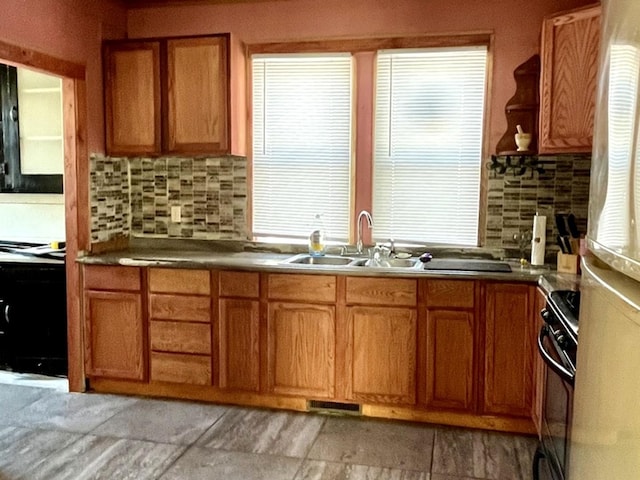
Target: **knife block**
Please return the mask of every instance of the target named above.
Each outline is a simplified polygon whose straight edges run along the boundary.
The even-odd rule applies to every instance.
[[[561,273],[578,274],[580,270],[580,256],[575,254],[566,254],[559,251],[557,255],[557,272]]]

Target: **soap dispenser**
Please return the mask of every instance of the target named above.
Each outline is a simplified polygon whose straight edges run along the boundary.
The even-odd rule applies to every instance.
[[[311,231],[309,235],[309,241],[308,245],[309,249],[309,254],[312,256],[321,256],[325,255],[326,248],[325,241],[325,230],[321,214],[316,214],[312,226]]]

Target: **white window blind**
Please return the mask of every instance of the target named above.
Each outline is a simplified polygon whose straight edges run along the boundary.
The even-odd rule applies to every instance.
[[[252,59],[253,79],[253,236],[259,238],[272,237],[307,238],[315,214],[322,214],[329,240],[347,241],[350,198],[351,131],[352,115],[352,67],[350,54],[333,54],[311,55],[292,54],[288,55],[254,55]]]
[[[464,245],[477,245],[483,123],[487,57],[487,48],[483,46],[468,47],[382,51],[378,53],[375,119],[373,200],[374,239],[380,242],[392,237],[398,241],[438,243]]]

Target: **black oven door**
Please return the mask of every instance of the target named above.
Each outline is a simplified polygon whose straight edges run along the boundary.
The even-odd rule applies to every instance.
[[[538,349],[548,368],[546,379],[545,397],[542,424],[542,448],[549,467],[552,471],[554,479],[564,480],[568,458],[568,448],[572,413],[573,387],[575,372],[575,346],[566,340],[566,336],[558,326],[546,324],[541,329],[538,340]]]

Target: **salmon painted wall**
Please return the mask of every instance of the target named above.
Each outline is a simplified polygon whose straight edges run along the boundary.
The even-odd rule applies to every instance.
[[[122,38],[126,36],[126,10],[114,0],[2,0],[0,8],[0,41],[37,51],[65,60],[81,64],[86,66],[87,93],[88,136],[87,140],[89,151],[104,151],[102,74],[101,61],[101,42],[103,38]]]
[[[493,68],[493,83],[489,112],[490,145],[492,151],[506,129],[504,106],[515,91],[513,69],[539,51],[539,38],[543,17],[549,14],[593,3],[593,0],[330,0],[287,0],[233,4],[211,4],[191,2],[184,6],[168,6],[130,10],[128,14],[128,37],[172,36],[232,32],[247,43],[327,38],[457,33],[475,31],[492,31],[495,35],[495,52]]]

